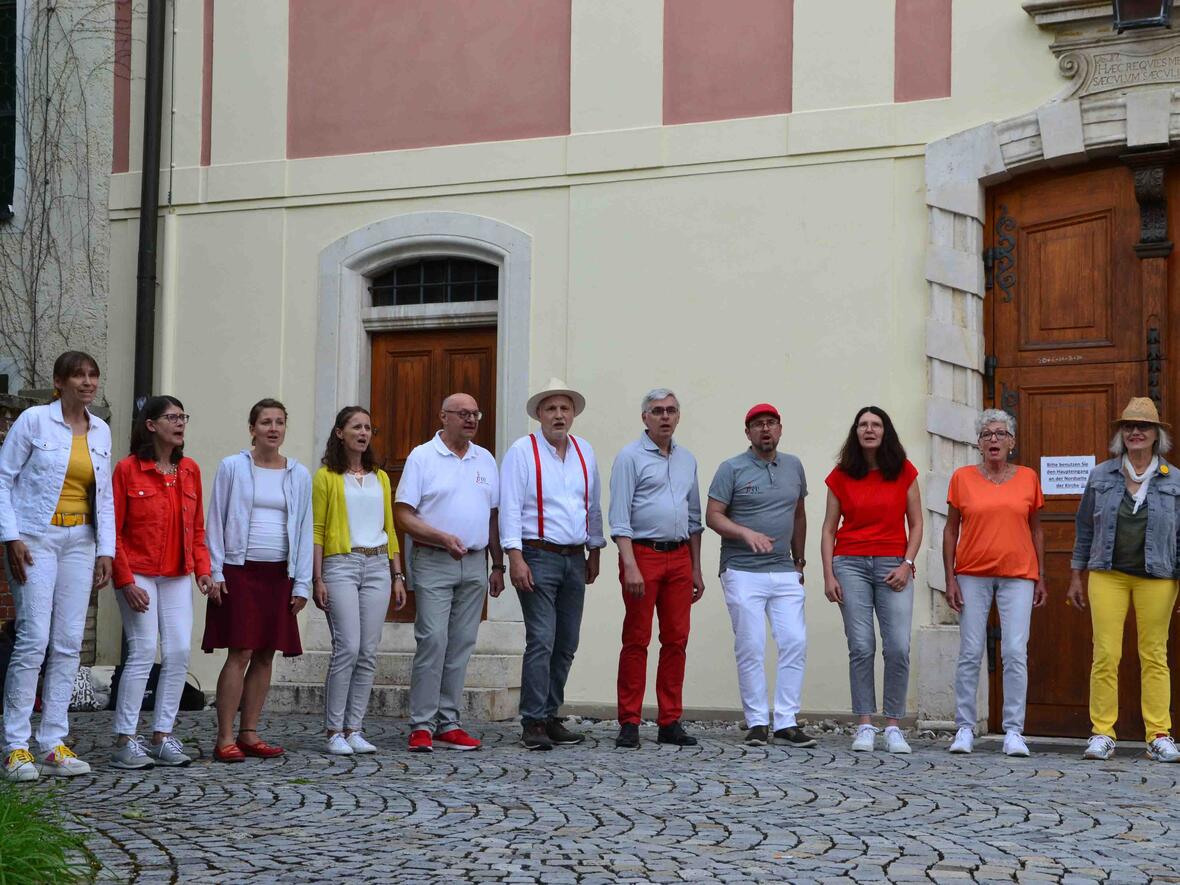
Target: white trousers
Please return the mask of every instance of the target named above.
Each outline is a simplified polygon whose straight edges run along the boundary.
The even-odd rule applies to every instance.
[[[146,685],[159,648],[161,666],[156,687],[153,731],[170,734],[173,729],[186,679],[190,654],[193,613],[190,576],[155,577],[133,574],[134,583],[149,595],[149,606],[146,612],[135,612],[119,589],[114,591],[121,613],[127,645],[127,657],[120,680],[113,729],[117,735],[136,735]]]
[[[721,576],[722,587],[734,630],[738,679],[747,727],[769,725],[768,691],[764,661],[767,618],[778,652],[774,713],[774,730],[794,726],[800,706],[806,655],[806,633],[804,609],[805,590],[796,572],[755,573],[727,569]]]
[[[5,750],[28,749],[39,673],[44,662],[45,672],[42,688],[42,714],[36,738],[42,752],[47,753],[63,742],[69,732],[68,707],[78,666],[87,610],[92,591],[95,562],[95,538],[93,526],[61,527],[49,525],[40,537],[21,536],[34,562],[26,567],[28,580],[22,584],[9,577],[16,613],[16,638],[5,681],[4,732]]]

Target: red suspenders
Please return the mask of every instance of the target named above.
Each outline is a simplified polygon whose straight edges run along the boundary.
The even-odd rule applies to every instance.
[[[537,493],[538,525],[538,538],[544,540],[544,530],[542,474],[538,443],[534,434],[530,434],[535,466]],[[588,479],[588,471],[585,459],[576,438],[571,434],[570,439],[580,460],[584,481],[584,503],[586,514],[587,537],[589,534]]]

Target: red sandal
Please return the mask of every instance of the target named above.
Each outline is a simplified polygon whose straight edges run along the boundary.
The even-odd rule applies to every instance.
[[[213,754],[214,759],[219,762],[228,763],[238,763],[246,761],[246,755],[237,744],[231,744],[224,747],[215,747]]]
[[[273,758],[285,754],[285,749],[279,746],[271,745],[260,739],[252,744],[244,743],[240,738],[235,745],[244,756],[249,756],[259,758]]]

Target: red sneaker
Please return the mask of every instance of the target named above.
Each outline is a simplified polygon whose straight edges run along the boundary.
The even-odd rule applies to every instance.
[[[430,732],[424,729],[411,731],[408,748],[410,752],[421,752],[426,753],[433,752],[433,745],[432,736]]]
[[[481,746],[481,741],[473,737],[461,729],[456,728],[437,735],[433,738],[444,748],[463,751],[478,750]]]

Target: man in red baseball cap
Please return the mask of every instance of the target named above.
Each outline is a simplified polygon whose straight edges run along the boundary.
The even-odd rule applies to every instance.
[[[739,684],[748,732],[744,741],[752,746],[769,743],[770,708],[764,668],[765,624],[768,618],[778,651],[773,738],[793,747],[812,747],[816,742],[797,725],[796,716],[800,707],[806,651],[802,570],[805,564],[806,518],[802,503],[807,493],[805,473],[798,457],[777,451],[783,430],[779,411],[770,403],[759,403],[746,411],[745,430],[750,448],[719,465],[707,495],[706,524],[721,536],[721,582],[734,631]]]

